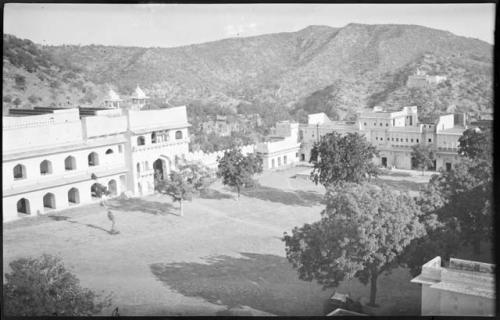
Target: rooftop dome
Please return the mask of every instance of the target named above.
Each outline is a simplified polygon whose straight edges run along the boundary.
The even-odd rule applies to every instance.
[[[121,101],[120,97],[119,96],[115,91],[110,88],[108,93],[107,98],[106,100],[113,101]]]
[[[137,86],[132,97],[138,99],[146,99],[148,98],[142,89],[138,86]]]

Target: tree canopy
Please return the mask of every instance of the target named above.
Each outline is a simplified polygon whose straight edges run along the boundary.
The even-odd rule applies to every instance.
[[[481,159],[491,161],[492,159],[492,134],[490,130],[471,129],[467,129],[459,139],[459,148],[458,153],[462,156],[473,159]]]
[[[213,181],[211,172],[209,168],[199,163],[191,162],[192,163],[179,164],[177,170],[170,172],[169,179],[161,180],[155,180],[155,187],[157,191],[163,194],[168,195],[175,201],[179,202],[181,217],[183,214],[183,200],[192,200],[193,196],[198,194],[207,188]]]
[[[377,154],[376,148],[369,143],[365,138],[357,133],[347,133],[344,137],[336,132],[331,132],[321,137],[320,141],[315,143],[311,151],[311,157],[310,161],[315,165],[311,174],[311,178],[316,184],[321,183],[326,187],[339,182],[351,182],[358,183],[363,181],[372,176],[377,176],[377,169],[371,159]]]
[[[217,176],[222,178],[222,184],[237,188],[238,197],[239,199],[241,188],[254,185],[253,176],[258,173],[261,173],[263,169],[263,160],[259,155],[254,153],[246,155],[246,156],[242,154],[241,150],[237,148],[233,148],[233,149],[226,151],[223,156],[218,158],[218,167]]]
[[[435,152],[431,145],[416,144],[412,146],[412,150],[411,154],[413,165],[422,170],[422,176],[426,169],[428,169],[434,166]]]
[[[45,254],[37,258],[22,258],[12,261],[9,265],[12,271],[4,275],[6,280],[3,286],[3,293],[5,314],[11,316],[84,316],[95,315],[111,304],[110,296],[102,297],[90,290],[81,287],[78,278],[64,267],[60,259],[50,255]]]
[[[370,297],[370,304],[375,306],[377,279],[378,275],[398,265],[398,257],[413,239],[421,237],[425,234],[425,229],[419,218],[421,213],[414,201],[408,194],[367,184],[341,183],[329,188],[326,195],[326,209],[321,213],[322,217],[320,221],[300,227],[295,227],[290,235],[284,234],[287,258],[298,271],[300,279],[310,281],[314,279],[326,288],[336,286],[344,279],[355,277],[365,284],[370,282],[371,286]]]

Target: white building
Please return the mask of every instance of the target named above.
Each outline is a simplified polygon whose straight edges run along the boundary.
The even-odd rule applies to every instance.
[[[436,151],[436,158],[434,167],[438,169],[443,168],[450,171],[453,163],[458,160],[458,139],[466,129],[465,116],[461,114],[451,114],[442,116],[435,122],[430,124],[418,122],[417,106],[405,107],[400,111],[392,112],[385,111],[378,106],[369,111],[359,113],[357,121],[332,121],[323,113],[309,115],[308,124],[302,125],[300,134],[301,140],[301,161],[308,161],[310,157],[310,152],[315,142],[319,141],[320,137],[333,131],[343,134],[357,132],[365,136],[367,140],[375,146],[379,152],[379,157],[374,159],[375,163],[384,167],[393,167],[403,169],[412,169],[411,147],[416,144],[432,145]]]
[[[269,141],[257,144],[255,151],[263,157],[263,170],[271,170],[289,167],[295,165],[299,160],[299,154],[300,144],[298,141],[299,123],[291,123],[287,121],[277,122],[274,134],[269,139]]]
[[[494,265],[485,263],[457,259],[451,258],[448,267],[443,267],[441,258],[438,256],[423,265],[421,274],[410,281],[414,283],[421,284],[421,316],[495,316],[495,294]]]
[[[98,177],[97,181],[107,186],[114,196],[126,190],[137,196],[154,193],[154,171],[165,177],[175,164],[176,159],[188,152],[188,126],[186,108],[183,106],[159,110],[135,110],[87,108],[75,109],[39,108],[14,112],[13,116],[3,116],[3,221],[13,220],[21,216],[41,214],[99,200],[93,197],[96,180],[90,178],[94,175]]]

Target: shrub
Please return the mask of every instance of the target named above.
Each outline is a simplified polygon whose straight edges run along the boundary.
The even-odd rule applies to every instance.
[[[87,316],[99,313],[104,308],[111,304],[111,299],[109,295],[102,299],[92,291],[81,287],[78,278],[66,269],[59,258],[45,254],[38,258],[22,258],[15,260],[9,264],[12,272],[5,275],[6,282],[3,286],[5,314],[11,316],[49,316],[53,315],[76,316]]]

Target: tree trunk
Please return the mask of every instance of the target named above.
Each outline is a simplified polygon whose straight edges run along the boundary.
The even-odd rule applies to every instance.
[[[426,168],[422,168],[422,174],[421,174],[423,177],[425,169]]]
[[[240,187],[238,184],[237,189],[237,200],[239,200],[240,196]]]
[[[183,204],[182,199],[179,200],[180,206],[180,216],[183,216]]]
[[[377,284],[378,273],[376,269],[372,269],[370,279],[371,284],[370,289],[370,300],[369,305],[373,307],[377,307],[376,303],[375,302],[376,298]]]

